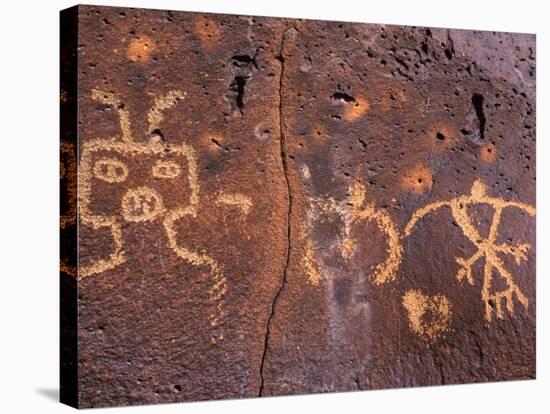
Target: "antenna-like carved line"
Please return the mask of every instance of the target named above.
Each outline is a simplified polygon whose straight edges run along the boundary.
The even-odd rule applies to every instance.
[[[122,141],[127,142],[133,142],[131,131],[131,125],[128,110],[124,109],[122,102],[115,94],[97,89],[92,89],[92,97],[94,100],[106,105],[110,106],[117,111],[119,115],[119,119],[120,127],[122,134]]]
[[[163,112],[167,109],[169,109],[179,102],[179,100],[183,100],[186,94],[180,91],[174,90],[167,93],[168,94],[156,98],[151,108],[148,113],[148,121],[149,125],[148,132],[150,134],[157,129],[164,118]]]

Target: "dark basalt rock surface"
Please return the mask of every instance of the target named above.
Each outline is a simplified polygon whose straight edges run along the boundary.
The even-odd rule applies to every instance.
[[[62,219],[62,400],[72,405],[92,407],[535,378],[535,37],[530,35],[84,6],[62,12]]]

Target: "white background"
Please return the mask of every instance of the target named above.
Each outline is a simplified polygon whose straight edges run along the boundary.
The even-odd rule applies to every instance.
[[[1,120],[0,141],[0,252],[0,413],[63,413],[73,410],[58,403],[58,212],[58,10],[74,5],[71,1],[4,1],[0,10],[0,66],[2,87],[0,91]],[[549,12],[544,9],[545,1],[501,1],[462,0],[444,1],[396,0],[375,2],[339,0],[330,2],[288,0],[250,0],[132,1],[101,1],[106,5],[113,5],[319,19],[537,33],[537,200],[537,295],[537,358],[538,362],[537,381],[532,381],[289,397],[108,409],[102,412],[169,413],[211,413],[223,410],[227,413],[279,413],[293,410],[330,414],[336,411],[431,413],[521,413],[546,412],[550,409],[549,334],[549,292],[546,274],[549,270],[549,254],[541,254],[549,248],[548,184],[549,168],[544,159],[550,154],[548,140],[544,139],[548,100]]]

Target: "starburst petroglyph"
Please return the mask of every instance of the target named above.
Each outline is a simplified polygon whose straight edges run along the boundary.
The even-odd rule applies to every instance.
[[[454,258],[461,267],[456,276],[459,281],[466,279],[469,284],[474,285],[473,266],[480,258],[485,258],[481,296],[485,306],[485,318],[488,322],[492,321],[493,306],[499,319],[503,317],[502,301],[506,300],[506,308],[512,315],[514,311],[513,295],[527,310],[528,304],[528,299],[516,283],[512,274],[506,268],[498,254],[508,254],[513,256],[518,264],[523,260],[527,260],[527,252],[531,245],[527,243],[515,245],[497,242],[498,229],[502,216],[502,211],[507,208],[516,208],[524,211],[531,216],[535,216],[535,208],[523,203],[510,201],[488,196],[486,186],[481,180],[476,180],[472,186],[470,195],[465,195],[446,201],[435,202],[417,210],[405,228],[404,238],[410,235],[418,222],[426,215],[443,207],[449,207],[454,218],[464,234],[477,248],[477,252],[469,258]],[[472,217],[468,214],[467,207],[475,204],[488,204],[495,210],[488,237],[484,239],[474,225]],[[493,275],[496,270],[506,282],[508,288],[492,293]]]
[[[215,305],[215,311],[210,314],[209,319],[213,327],[219,326],[225,314],[223,300],[227,290],[227,282],[222,266],[206,252],[200,252],[180,244],[176,227],[177,221],[185,217],[193,218],[200,214],[199,203],[200,188],[196,152],[188,143],[166,144],[159,133],[159,126],[164,118],[164,112],[186,98],[186,94],[179,91],[172,91],[155,99],[147,117],[149,123],[147,131],[149,139],[144,142],[138,142],[134,139],[128,109],[115,94],[95,89],[91,92],[93,99],[118,111],[121,136],[105,139],[95,139],[84,143],[78,175],[78,205],[81,223],[96,230],[103,228],[109,229],[113,242],[114,248],[107,258],[101,258],[86,266],[80,266],[75,277],[79,279],[103,272],[117,267],[129,259],[125,253],[122,223],[141,223],[161,220],[170,248],[179,258],[197,267],[206,266],[212,277],[212,284],[208,291],[209,298]],[[106,186],[107,194],[117,194],[114,187],[122,184],[122,195],[108,213],[95,209],[91,199],[101,185]],[[238,206],[245,216],[252,206],[251,200],[244,195],[220,193],[218,203],[231,207]],[[171,197],[164,197],[158,186],[167,181],[174,184],[163,188],[187,188],[187,192],[171,193]],[[142,173],[130,180],[134,158],[139,158],[139,166]],[[174,198],[176,205],[167,205],[168,198]],[[147,174],[144,166],[152,164]],[[218,334],[215,339],[222,338],[224,334]],[[100,197],[102,204],[109,203]]]

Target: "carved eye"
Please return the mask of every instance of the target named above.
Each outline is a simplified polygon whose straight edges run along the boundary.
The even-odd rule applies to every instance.
[[[152,175],[157,178],[161,178],[170,179],[177,177],[181,172],[181,168],[177,163],[170,161],[159,161],[152,167]]]
[[[93,170],[95,177],[104,181],[111,183],[119,183],[125,181],[128,175],[128,169],[126,165],[122,162],[114,158],[104,158],[97,161],[94,166]]]

